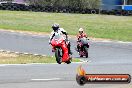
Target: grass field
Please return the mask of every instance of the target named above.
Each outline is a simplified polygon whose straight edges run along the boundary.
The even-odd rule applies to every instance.
[[[54,23],[58,23],[66,30],[72,35],[76,35],[78,33],[78,29],[82,26],[90,37],[99,38],[106,38],[116,40],[128,41],[132,41],[132,17],[130,16],[117,16],[103,15],[99,15],[81,14],[76,14],[58,13],[53,13],[35,12],[30,12],[12,11],[0,11],[0,28],[2,29],[21,30],[26,31],[45,32],[51,32],[51,25]]]
[[[40,56],[26,55],[19,55],[12,53],[10,54],[5,52],[1,53],[3,52],[0,52],[0,64],[22,64],[37,63],[56,63],[55,57],[46,56],[44,57],[45,56]],[[78,59],[73,59],[72,63],[73,62],[80,62],[80,60]]]

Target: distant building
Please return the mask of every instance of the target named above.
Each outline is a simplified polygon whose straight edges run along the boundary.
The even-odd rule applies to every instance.
[[[128,5],[132,5],[132,0],[124,0],[125,4]]]
[[[132,10],[132,0],[102,0],[102,2],[101,9],[104,10],[114,10],[112,9],[117,10],[121,10],[119,9],[128,10]]]

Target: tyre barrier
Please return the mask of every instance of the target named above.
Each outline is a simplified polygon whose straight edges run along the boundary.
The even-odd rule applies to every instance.
[[[96,10],[91,10],[91,14],[96,14],[97,13]]]
[[[132,11],[120,10],[113,10],[109,11],[105,10],[103,10],[99,13],[104,14],[110,15],[123,16],[132,16]]]

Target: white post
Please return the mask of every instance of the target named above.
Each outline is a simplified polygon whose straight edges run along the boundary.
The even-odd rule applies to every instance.
[[[124,0],[124,5],[126,5],[126,0]]]
[[[122,8],[123,10],[126,4],[126,0],[124,0],[124,2],[122,6]]]

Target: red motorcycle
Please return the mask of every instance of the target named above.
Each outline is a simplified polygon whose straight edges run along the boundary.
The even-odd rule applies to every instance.
[[[51,42],[51,43],[53,50],[55,53],[56,60],[58,64],[62,64],[60,63],[64,62],[68,64],[70,64],[72,59],[72,58],[69,54],[66,42],[64,38],[65,37],[59,36],[54,36],[54,37]]]
[[[88,58],[88,52],[89,44],[88,40],[90,40],[84,37],[82,38],[80,38],[78,42],[79,48],[79,50],[77,50],[79,53],[80,57],[86,56],[84,57]]]

